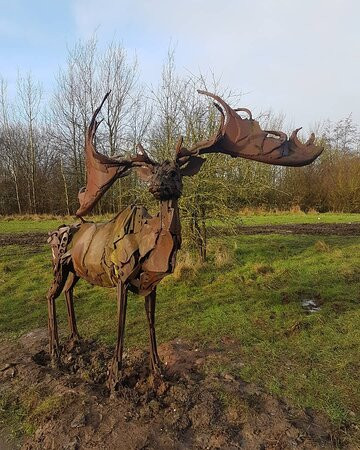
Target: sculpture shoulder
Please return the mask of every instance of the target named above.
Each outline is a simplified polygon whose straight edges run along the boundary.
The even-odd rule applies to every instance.
[[[97,229],[98,225],[92,222],[86,222],[79,225],[74,233],[73,238],[71,242],[71,247],[75,246],[77,242],[81,240],[83,245],[87,247],[90,244],[91,240]]]
[[[144,224],[146,220],[150,219],[151,217],[146,208],[142,206],[136,205],[130,205],[119,213],[113,218],[111,222],[113,223],[116,236],[117,235],[121,235],[135,233],[139,232]]]

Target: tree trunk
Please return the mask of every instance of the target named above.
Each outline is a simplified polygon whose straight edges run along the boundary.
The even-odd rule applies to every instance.
[[[68,191],[66,179],[64,171],[62,158],[60,158],[60,169],[63,180],[64,186],[65,199],[66,203],[66,207],[67,215],[70,215],[69,202]]]
[[[16,172],[14,169],[12,170],[14,179],[16,195],[18,208],[18,212],[21,216],[22,212],[20,200],[19,192],[18,181],[16,173]]]
[[[194,236],[194,242],[199,255],[200,260],[203,264],[206,260],[206,229],[204,225],[203,226],[202,221],[199,221],[198,216],[196,211],[193,212],[192,221],[192,232]]]
[[[30,121],[29,132],[29,139],[30,161],[30,177],[31,183],[32,205],[32,212],[36,214],[37,212],[37,203],[35,187],[36,170],[35,151],[34,141],[33,136],[33,131],[32,124]]]

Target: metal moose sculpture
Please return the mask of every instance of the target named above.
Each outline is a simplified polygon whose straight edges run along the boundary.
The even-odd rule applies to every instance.
[[[181,232],[178,201],[182,193],[182,177],[196,175],[206,160],[200,156],[207,153],[224,153],[233,157],[240,157],[271,164],[287,166],[302,166],[312,163],[323,150],[313,144],[316,137],[312,134],[306,143],[301,143],[297,137],[298,130],[294,131],[289,139],[284,132],[262,130],[246,108],[234,110],[220,98],[208,92],[198,92],[212,97],[221,114],[221,121],[218,131],[212,138],[197,143],[189,149],[185,148],[180,139],[176,149],[175,160],[158,163],[152,160],[140,145],[137,156],[109,158],[95,149],[94,139],[99,123],[96,118],[109,93],[105,97],[99,108],[94,113],[87,131],[85,144],[87,177],[87,186],[79,192],[80,207],[75,215],[81,218],[91,210],[95,204],[116,180],[134,170],[139,177],[149,185],[149,190],[160,203],[160,212],[152,217],[143,206],[129,206],[120,212],[108,223],[98,224],[81,220],[80,224],[61,227],[50,234],[49,240],[53,254],[54,280],[47,294],[50,343],[50,352],[53,358],[59,357],[60,351],[56,315],[55,300],[64,289],[71,332],[71,339],[75,341],[79,339],[73,304],[73,289],[80,277],[92,284],[105,287],[117,287],[118,311],[118,323],[116,347],[109,373],[108,386],[114,388],[121,377],[125,322],[128,290],[145,297],[145,307],[150,333],[150,359],[152,371],[155,377],[161,374],[160,362],[157,350],[155,331],[155,308],[157,284],[175,269],[176,255],[181,245]],[[250,118],[240,118],[238,111],[246,112]]]

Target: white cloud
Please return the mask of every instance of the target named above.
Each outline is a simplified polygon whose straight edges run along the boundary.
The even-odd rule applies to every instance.
[[[259,109],[268,107],[285,112],[290,119],[305,125],[318,119],[332,118],[336,119],[351,112],[356,120],[360,121],[360,96],[359,92],[360,58],[360,29],[357,22],[360,12],[360,3],[355,0],[305,0],[296,2],[287,0],[189,0],[176,1],[164,0],[104,0],[100,3],[94,0],[76,0],[73,4],[73,12],[79,36],[88,37],[99,27],[98,34],[104,40],[116,37],[122,40],[127,48],[137,49],[150,80],[155,80],[170,41],[177,43],[177,63],[195,72],[212,68],[216,75],[222,74],[224,83],[239,91],[250,92],[243,100],[249,106]]]

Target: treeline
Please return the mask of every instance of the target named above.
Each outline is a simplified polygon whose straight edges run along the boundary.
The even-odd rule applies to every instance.
[[[192,75],[184,78],[177,75],[173,54],[169,52],[158,86],[143,86],[139,81],[139,68],[136,60],[129,58],[122,46],[115,43],[100,51],[95,39],[77,43],[69,52],[66,65],[56,75],[56,83],[53,94],[44,96],[41,85],[29,75],[18,77],[16,98],[12,101],[8,99],[6,80],[0,78],[0,214],[50,213],[57,214],[73,214],[78,206],[77,193],[85,183],[84,152],[84,134],[92,114],[106,92],[112,90],[111,95],[102,112],[104,120],[98,131],[97,144],[99,150],[110,155],[134,153],[139,142],[158,160],[173,157],[175,145],[180,135],[184,136],[185,145],[190,145],[215,131],[220,117],[209,101],[196,93],[196,89],[206,89],[217,93],[234,106],[241,106],[240,97],[222,87],[219,82]],[[335,123],[328,122],[318,125],[316,132],[319,142],[325,149],[322,156],[312,165],[304,168],[280,168],[219,155],[210,155],[200,174],[185,181],[185,190],[181,205],[184,218],[198,235],[205,220],[211,217],[231,217],[231,212],[246,206],[287,209],[297,204],[304,210],[360,212],[360,173],[359,134],[357,126],[350,116]],[[130,203],[144,201],[154,206],[144,186],[133,175],[118,181],[97,207],[97,213],[115,212]],[[258,117],[264,128],[284,130],[284,117],[265,112]]]

